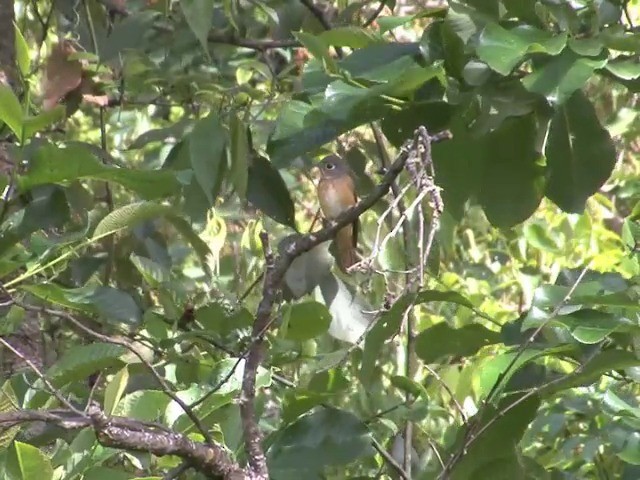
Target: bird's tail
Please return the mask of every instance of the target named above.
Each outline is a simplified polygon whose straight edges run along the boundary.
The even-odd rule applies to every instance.
[[[336,255],[340,269],[345,272],[350,267],[359,261],[357,251],[354,244],[353,231],[352,225],[348,225],[337,232],[335,239]]]

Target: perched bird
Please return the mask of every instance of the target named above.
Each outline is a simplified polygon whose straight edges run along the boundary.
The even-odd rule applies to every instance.
[[[317,193],[321,209],[325,218],[329,220],[333,220],[346,210],[357,203],[357,198],[353,174],[347,163],[336,155],[328,155],[318,165],[321,175],[317,188]],[[351,224],[344,227],[337,232],[334,241],[338,263],[341,270],[345,271],[359,260],[356,252],[359,225],[357,220]]]

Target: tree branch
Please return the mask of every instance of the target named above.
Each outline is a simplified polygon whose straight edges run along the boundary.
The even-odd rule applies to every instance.
[[[158,456],[175,455],[185,460],[194,468],[205,475],[226,480],[239,480],[245,478],[244,472],[237,463],[232,461],[224,447],[216,443],[209,445],[193,441],[182,434],[155,429],[137,421],[122,417],[106,417],[102,411],[95,409],[88,415],[77,415],[70,411],[19,411],[0,414],[0,425],[12,426],[22,423],[39,421],[56,425],[66,430],[89,427],[93,428],[100,443],[104,446],[135,451],[148,452]]]

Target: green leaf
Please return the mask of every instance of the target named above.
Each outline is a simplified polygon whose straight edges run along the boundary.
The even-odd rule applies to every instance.
[[[426,389],[420,384],[404,376],[395,375],[390,378],[390,383],[397,388],[412,395],[417,398],[421,397],[427,400],[428,396]]]
[[[537,223],[527,223],[523,230],[524,236],[528,243],[535,248],[548,252],[555,253],[560,253],[560,247],[552,237],[549,231],[548,231],[541,225]]]
[[[213,205],[219,190],[224,170],[224,155],[227,138],[227,133],[216,113],[212,111],[208,116],[199,120],[188,137],[188,143],[191,166],[194,172],[195,178],[206,195],[210,205]]]
[[[49,457],[39,449],[31,445],[21,442],[15,441],[12,448],[9,451],[9,458],[7,464],[7,469],[10,474],[12,480],[32,480],[36,478],[42,480],[52,480],[54,477],[54,471]]]
[[[138,391],[125,395],[118,404],[113,414],[144,421],[163,421],[164,412],[171,400],[163,391],[147,390],[145,391]]]
[[[19,405],[17,397],[9,380],[5,381],[0,389],[0,414],[15,412],[19,410]],[[4,427],[0,433],[0,448],[4,449],[8,447],[20,430],[20,425],[13,425],[15,426]]]
[[[113,366],[122,366],[121,356],[128,352],[125,347],[108,343],[94,342],[96,343],[71,347],[62,357],[57,360],[47,373],[48,378],[57,386],[61,386],[70,382],[83,379],[90,374]]]
[[[536,69],[530,74],[523,78],[522,82],[527,90],[544,96],[552,103],[561,105],[570,98],[575,91],[583,87],[594,74],[595,70],[604,67],[607,62],[606,57],[598,59],[579,56],[570,49],[565,49],[562,53],[550,60],[541,67]]]
[[[571,97],[567,103],[558,109],[551,122],[545,152],[548,163],[549,175],[545,195],[566,212],[579,212],[583,210],[586,200],[600,188],[608,178],[616,164],[616,150],[608,131],[601,126],[593,106],[584,93],[578,92]]]
[[[14,22],[15,34],[16,62],[20,71],[21,76],[26,79],[30,73],[30,61],[29,48],[27,43],[18,26]]]
[[[361,457],[374,454],[371,444],[371,436],[365,424],[351,413],[333,408],[324,408],[305,416],[288,426],[278,434],[267,455],[269,468],[277,477],[277,471],[284,470],[320,472],[327,466],[337,466],[346,465]]]
[[[230,159],[231,165],[230,170],[231,180],[238,196],[243,200],[246,199],[248,182],[248,171],[249,159],[251,154],[249,140],[249,128],[236,114],[231,117]]]
[[[541,156],[536,148],[537,132],[534,116],[528,115],[523,117],[507,118],[500,128],[490,133],[487,137],[486,149],[484,153],[484,166],[479,195],[479,200],[490,222],[497,227],[510,227],[527,219],[537,208],[542,198],[543,180],[543,171],[539,163]]]
[[[513,395],[503,399],[498,406],[487,405],[474,417],[470,420],[478,429],[488,426],[483,434],[466,449],[464,455],[456,465],[451,473],[451,480],[473,480],[484,477],[478,476],[478,471],[494,460],[512,457],[515,449],[525,432],[529,423],[533,420],[540,405],[540,399],[534,395],[521,401],[521,396]],[[456,452],[462,450],[462,445],[468,437],[465,433],[467,429],[466,425],[459,428],[457,440],[450,452]],[[505,410],[512,405],[516,405],[507,411]]]
[[[323,42],[329,45],[359,49],[364,48],[375,43],[385,42],[378,34],[365,29],[353,26],[345,26],[343,27],[335,27],[320,34],[319,37]]]
[[[23,115],[22,108],[18,99],[15,95],[10,87],[4,84],[0,84],[0,122],[4,122],[13,132],[20,141],[22,137],[23,123]]]
[[[591,384],[601,378],[602,375],[615,370],[619,370],[640,365],[640,360],[631,352],[617,349],[603,350],[594,358],[587,362],[581,370],[576,374],[571,375],[542,389],[540,393],[546,397],[552,396],[561,391],[579,386]]]
[[[247,200],[255,207],[259,209],[266,215],[279,223],[290,227],[297,231],[295,220],[295,208],[288,189],[277,169],[265,158],[259,155],[254,155],[250,164],[248,174],[248,179]]]
[[[165,170],[145,171],[105,166],[86,149],[76,145],[62,148],[49,144],[45,144],[36,151],[29,163],[29,168],[26,174],[18,176],[17,181],[20,191],[25,192],[39,185],[51,183],[62,184],[82,179],[92,179],[115,182],[139,194],[146,199],[163,197],[178,192],[179,185],[173,173]]]
[[[431,302],[448,302],[458,304],[471,309],[475,308],[471,301],[458,292],[454,291],[426,290],[423,290],[417,293],[415,304],[419,304]]]
[[[364,384],[368,384],[372,379],[375,368],[380,355],[380,351],[385,342],[399,331],[405,312],[412,307],[416,298],[416,293],[409,293],[403,295],[394,302],[390,309],[382,314],[366,336],[361,366],[360,377]]]
[[[637,58],[617,58],[608,62],[605,68],[618,78],[626,80],[634,80],[640,78],[640,63]]]
[[[114,412],[127,386],[129,379],[129,374],[127,366],[120,370],[106,386],[104,394],[104,411],[107,416],[111,416]]]
[[[558,316],[550,323],[554,325],[560,325],[568,330],[571,335],[578,341],[585,344],[595,344],[600,342],[613,332],[621,330],[628,330],[637,326],[626,318],[611,314],[589,309],[584,309],[565,315]]]
[[[292,305],[288,313],[288,321],[284,337],[290,340],[303,341],[315,338],[327,331],[331,322],[331,315],[326,306],[313,300]]]
[[[146,257],[139,256],[134,253],[132,253],[129,258],[132,263],[147,283],[153,286],[157,286],[167,281],[170,277],[170,272],[163,266]]]
[[[142,319],[142,311],[131,295],[125,292],[112,287],[97,286],[97,287],[82,288],[65,291],[65,297],[70,301],[79,304],[88,304],[92,306],[96,312],[110,322],[120,322],[131,325],[136,325],[140,323]]]
[[[489,330],[482,326],[477,324],[471,324],[455,329],[451,327],[445,322],[441,322],[420,332],[416,338],[416,354],[426,363],[432,363],[446,356],[461,356],[466,357],[475,355],[482,347],[502,342],[500,333]]]
[[[567,37],[565,33],[555,36],[545,31],[526,26],[518,27],[509,31],[494,23],[490,23],[485,28],[480,36],[479,43],[477,49],[478,58],[488,64],[492,69],[505,76],[512,72],[514,67],[524,59],[525,55],[533,53],[544,53],[550,55],[558,55],[566,45]]]
[[[63,105],[58,105],[51,110],[45,111],[34,117],[28,117],[24,119],[24,138],[26,139],[31,138],[34,134],[44,130],[65,117],[66,110]]]
[[[187,22],[190,28],[206,52],[208,52],[208,35],[212,25],[214,10],[214,4],[213,0],[180,0],[180,6]]]

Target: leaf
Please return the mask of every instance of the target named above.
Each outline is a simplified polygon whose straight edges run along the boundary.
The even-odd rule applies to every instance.
[[[426,329],[419,333],[416,338],[416,354],[426,363],[432,363],[446,356],[461,356],[466,357],[471,356],[478,352],[483,347],[501,342],[501,337],[500,333],[489,330],[482,326],[477,324],[471,324],[455,329],[451,327],[445,322],[441,322],[432,327]]]
[[[15,95],[10,87],[4,84],[0,84],[0,121],[5,123],[20,140],[22,138],[23,118],[22,108],[18,99]]]
[[[62,355],[47,372],[47,376],[55,386],[60,387],[74,381],[84,380],[89,375],[94,372],[116,366],[122,366],[123,363],[120,357],[129,351],[123,346],[107,343],[96,342],[91,344],[85,345],[73,346]]]
[[[518,27],[509,31],[494,23],[489,23],[481,33],[477,49],[478,58],[486,63],[494,70],[503,75],[509,75],[515,66],[522,61],[527,54],[534,53],[545,53],[551,55],[558,55],[565,46],[567,39],[566,33],[555,36],[547,32],[527,26]]]
[[[559,108],[552,119],[545,149],[545,153],[548,163],[549,176],[545,193],[550,199],[566,212],[579,212],[583,210],[586,200],[600,188],[608,178],[616,164],[616,149],[606,129],[601,126],[593,106],[583,92],[576,92],[567,103]]]
[[[163,266],[146,257],[139,256],[134,253],[132,253],[129,258],[132,263],[147,283],[153,286],[158,286],[167,281],[170,277],[170,272]]]
[[[215,112],[211,112],[208,116],[199,120],[188,137],[188,142],[190,161],[196,180],[204,192],[212,206],[219,190],[224,170],[224,155],[227,138],[227,133]]]
[[[620,57],[606,63],[606,69],[618,78],[626,80],[634,80],[640,78],[640,64],[637,58],[633,58],[621,59]]]
[[[451,474],[451,480],[472,480],[479,478],[478,471],[495,459],[511,457],[525,432],[528,425],[533,420],[540,405],[540,399],[534,395],[521,401],[521,395],[512,395],[503,399],[498,406],[488,405],[469,421],[476,425],[478,430],[487,427],[483,434],[466,449],[464,455],[455,465]],[[458,438],[450,452],[456,452],[462,450],[462,444],[469,438],[465,433],[467,428],[463,426],[459,428]],[[511,405],[516,405],[507,411],[506,408]]]
[[[618,349],[610,349],[601,352],[588,362],[584,366],[577,374],[573,374],[541,389],[540,393],[546,397],[552,396],[559,392],[567,389],[591,384],[599,379],[603,375],[612,371],[619,370],[640,365],[640,360],[631,352]]]
[[[288,189],[278,170],[265,157],[258,155],[254,155],[249,166],[248,179],[247,200],[255,207],[259,209],[266,215],[279,223],[290,227],[297,231],[295,220],[295,208]]]
[[[555,57],[522,79],[522,83],[527,90],[544,96],[552,103],[561,105],[569,99],[576,90],[581,89],[594,74],[595,70],[603,67],[607,62],[606,57],[599,59],[579,56],[570,49],[565,49],[559,56]]]
[[[628,330],[637,326],[623,317],[619,317],[612,314],[589,309],[584,309],[565,315],[557,316],[551,323],[555,325],[560,325],[567,329],[574,338],[581,343],[588,344],[594,344],[598,343],[615,331]]]
[[[231,117],[230,161],[231,165],[230,172],[231,176],[231,180],[238,196],[243,200],[247,197],[249,156],[251,155],[249,140],[249,128],[236,114]]]
[[[104,165],[98,160],[85,148],[75,145],[62,148],[49,144],[45,144],[36,151],[29,163],[29,168],[26,174],[18,176],[17,182],[21,192],[25,192],[39,185],[51,183],[62,184],[82,179],[92,179],[115,182],[139,194],[146,199],[151,199],[167,196],[178,191],[179,185],[173,173],[165,170],[150,170],[146,171],[112,167]]]
[[[30,61],[29,48],[27,43],[24,37],[17,24],[14,22],[15,36],[16,61],[22,77],[26,79],[30,73]]]
[[[7,462],[7,469],[12,479],[18,480],[31,480],[35,478],[42,480],[52,480],[54,477],[54,471],[50,460],[48,456],[36,447],[22,442],[15,441],[12,448],[9,451]]]
[[[312,301],[305,302],[291,305],[288,314],[288,320],[284,337],[290,340],[303,341],[315,338],[327,331],[331,322],[331,315],[328,310],[323,304]]]
[[[416,298],[416,293],[406,293],[396,300],[389,310],[383,313],[366,336],[361,366],[360,377],[362,382],[366,384],[371,381],[376,365],[376,361],[380,355],[380,351],[385,342],[399,331],[405,312],[412,307]]]
[[[402,390],[412,395],[417,398],[420,397],[427,399],[428,395],[426,389],[420,384],[404,376],[395,375],[390,378],[390,383],[397,388]]]
[[[212,25],[214,10],[214,4],[213,0],[180,0],[180,5],[188,25],[206,52],[208,52],[208,35]]]
[[[346,465],[361,457],[374,454],[371,445],[371,436],[365,424],[351,413],[333,408],[323,408],[315,412],[304,416],[288,426],[279,433],[267,453],[269,469],[277,476],[277,471],[286,470],[319,472],[327,466],[337,466]]]
[[[17,397],[9,380],[5,381],[0,389],[0,414],[15,412],[19,410],[19,405]],[[0,432],[0,448],[5,449],[9,446],[17,434],[20,430],[20,426],[18,425],[4,427]]]
[[[364,48],[372,44],[385,41],[377,34],[365,29],[353,26],[339,26],[323,32],[319,36],[320,39],[328,45],[353,48],[358,49]]]
[[[164,413],[171,399],[163,391],[148,390],[144,391],[138,391],[125,395],[119,402],[113,414],[145,421],[158,421],[162,422]]]
[[[479,195],[479,200],[491,224],[497,227],[510,227],[527,219],[537,208],[542,198],[543,171],[538,162],[542,157],[536,150],[537,131],[533,115],[506,119],[498,130],[492,132],[488,135],[484,157],[484,166]]]
[[[120,370],[106,386],[104,394],[104,411],[107,416],[112,416],[127,386],[129,379],[129,374],[127,366]]]
[[[537,223],[527,223],[523,230],[524,236],[529,244],[535,248],[548,252],[555,253],[560,253],[561,249],[557,242],[552,237],[550,233],[541,225]]]
[[[475,308],[471,301],[458,292],[454,291],[426,290],[423,290],[417,293],[415,304],[419,304],[431,302],[448,302],[458,304],[471,309]]]
[[[96,227],[93,233],[93,238],[101,238],[109,234],[117,232],[124,229],[130,229],[134,226],[143,221],[150,220],[169,213],[174,213],[173,208],[152,202],[137,202],[117,208],[104,217]]]
[[[142,311],[131,295],[125,292],[112,287],[97,286],[89,289],[66,290],[65,296],[72,302],[90,304],[102,316],[110,322],[116,321],[131,325],[136,325],[140,323],[142,319]]]

